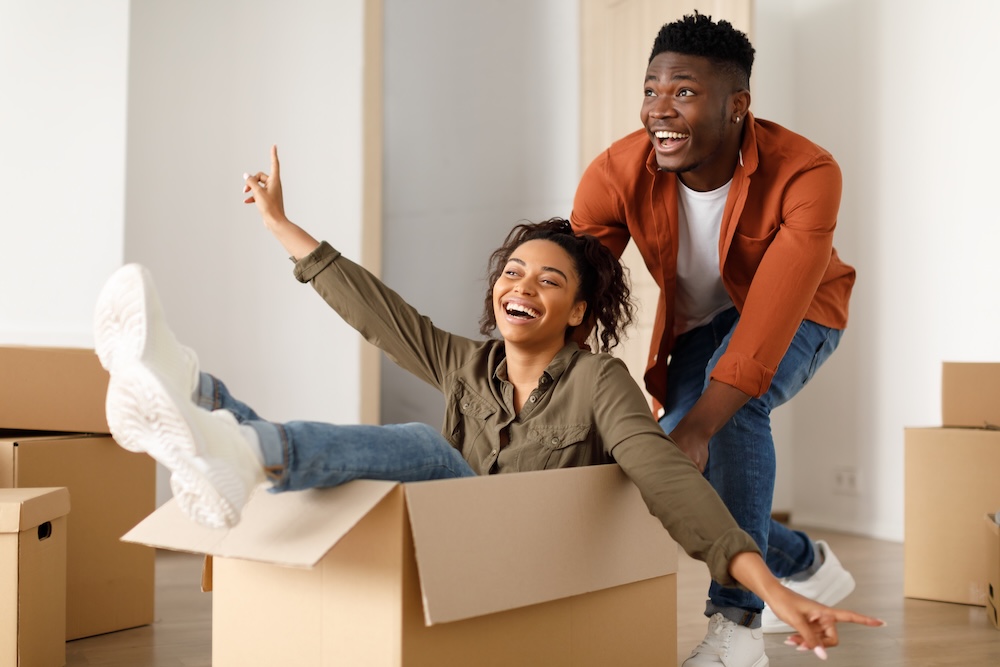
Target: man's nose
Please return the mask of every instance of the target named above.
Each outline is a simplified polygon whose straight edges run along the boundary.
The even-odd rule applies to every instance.
[[[659,119],[665,118],[674,115],[674,110],[673,103],[667,95],[663,97],[659,97],[653,102],[651,104],[649,111],[649,115],[654,118]]]

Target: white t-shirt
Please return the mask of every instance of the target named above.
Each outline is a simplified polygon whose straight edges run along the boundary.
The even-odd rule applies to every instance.
[[[674,334],[678,335],[708,323],[719,313],[731,307],[733,303],[722,283],[719,260],[719,249],[721,222],[731,181],[713,191],[703,192],[691,190],[678,180],[679,185],[677,284],[675,299]]]

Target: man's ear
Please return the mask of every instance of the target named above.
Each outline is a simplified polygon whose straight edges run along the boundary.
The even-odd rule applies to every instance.
[[[734,115],[741,118],[745,118],[750,109],[751,97],[749,90],[745,89],[742,89],[733,94],[733,107]]]

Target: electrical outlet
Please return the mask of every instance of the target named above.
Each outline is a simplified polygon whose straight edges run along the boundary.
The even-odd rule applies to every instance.
[[[849,496],[858,496],[857,470],[852,467],[839,467],[834,470],[834,493],[838,495]]]

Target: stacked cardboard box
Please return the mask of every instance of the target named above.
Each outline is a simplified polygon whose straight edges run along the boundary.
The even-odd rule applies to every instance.
[[[904,596],[982,606],[987,603],[987,566],[984,548],[983,516],[1000,508],[1000,412],[1000,363],[944,363],[942,379],[942,428],[906,428],[905,433],[905,505]]]
[[[207,530],[186,519],[170,500],[123,539],[165,548],[212,555],[208,580],[213,592],[213,664],[217,667],[270,664],[419,667],[541,665],[564,667],[676,665],[676,584],[677,546],[649,512],[636,489],[616,465],[405,484],[364,480],[329,489],[273,494],[259,489],[246,507],[241,522],[231,530]]]
[[[65,627],[67,516],[70,508],[69,495],[65,488],[44,488],[40,489],[0,489],[0,667],[60,667],[65,664]]]
[[[152,623],[153,617],[154,573],[154,550],[120,542],[120,536],[155,509],[155,462],[147,456],[129,453],[116,445],[109,435],[103,407],[109,379],[92,350],[80,349],[0,346],[0,488],[67,487],[74,511],[67,517],[66,639],[74,639]]]
[[[987,614],[994,627],[1000,630],[1000,616],[997,615],[1000,608],[1000,525],[996,520],[997,514],[987,514],[986,519],[986,551],[987,583],[987,597],[986,602]]]

